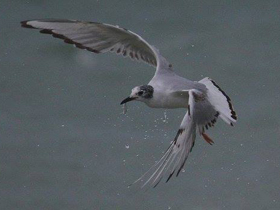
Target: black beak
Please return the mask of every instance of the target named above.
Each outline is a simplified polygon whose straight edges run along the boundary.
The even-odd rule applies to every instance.
[[[122,105],[123,104],[131,101],[137,99],[133,97],[127,97],[127,98],[123,100],[120,104]]]

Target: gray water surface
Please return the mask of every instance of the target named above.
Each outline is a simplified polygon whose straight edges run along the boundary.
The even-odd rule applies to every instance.
[[[185,1],[95,1],[91,0],[79,1],[32,0],[12,1],[1,0],[0,9],[0,154],[0,210],[19,210],[74,210],[78,209],[111,210],[151,209],[156,210],[170,209],[183,210],[239,209],[270,210],[280,209],[280,96],[279,91],[280,69],[280,5],[279,1]],[[120,101],[128,95],[134,86],[148,83],[154,72],[152,67],[110,54],[97,55],[75,48],[49,36],[40,34],[35,30],[28,30],[20,27],[20,21],[40,18],[64,18],[103,22],[125,27],[141,35],[150,43],[156,46],[173,65],[177,73],[194,81],[208,76],[215,80],[231,98],[239,118],[235,127],[228,126],[220,120],[208,133],[216,141],[212,147],[199,137],[185,167],[185,172],[152,190],[135,192],[126,188],[159,159],[175,135],[186,110],[171,110],[151,109],[140,103],[130,103],[127,116],[122,114]]]

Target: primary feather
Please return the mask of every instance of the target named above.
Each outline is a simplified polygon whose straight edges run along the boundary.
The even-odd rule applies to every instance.
[[[50,34],[57,38],[63,39],[66,43],[73,44],[77,47],[83,49],[96,53],[114,52],[125,57],[129,57],[134,60],[142,61],[159,68],[156,69],[171,69],[171,65],[160,55],[157,49],[149,44],[140,36],[126,29],[108,24],[94,22],[90,22],[71,20],[47,19],[43,19],[41,20],[29,20],[21,22],[22,27],[39,29],[41,33]]]

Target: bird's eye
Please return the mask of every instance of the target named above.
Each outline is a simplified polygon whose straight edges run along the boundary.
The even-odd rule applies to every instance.
[[[143,91],[139,91],[138,94],[139,96],[143,95],[144,92]]]

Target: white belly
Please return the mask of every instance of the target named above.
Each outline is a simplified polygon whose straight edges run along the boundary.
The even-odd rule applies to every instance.
[[[168,93],[164,93],[166,92],[161,93],[155,92],[152,98],[144,102],[150,107],[155,108],[164,108],[168,109],[181,108],[187,108],[188,104],[188,95],[183,95]]]

